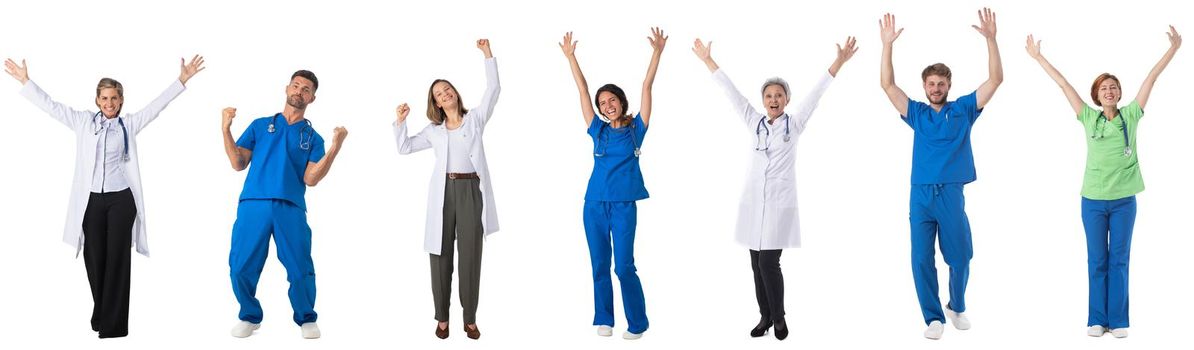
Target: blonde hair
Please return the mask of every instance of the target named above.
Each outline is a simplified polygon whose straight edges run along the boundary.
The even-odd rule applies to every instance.
[[[123,87],[121,83],[114,79],[105,77],[100,80],[97,85],[96,92],[96,97],[98,98],[102,90],[106,88],[112,88],[116,90],[119,97],[123,99]]]

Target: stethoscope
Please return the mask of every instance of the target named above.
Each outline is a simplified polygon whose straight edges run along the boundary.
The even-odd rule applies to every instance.
[[[1130,145],[1128,128],[1121,112],[1118,117],[1119,117],[1121,124],[1121,129],[1123,133],[1124,145],[1124,157],[1131,157],[1132,151]],[[1103,137],[1102,133],[1098,133],[1098,135],[1094,135],[1092,132],[1091,138],[1101,138]],[[1100,113],[1100,119],[1103,119],[1105,127],[1107,122],[1106,120],[1106,116]]]
[[[309,119],[303,119],[306,123],[306,127],[300,130],[300,139],[299,148],[303,150],[311,150],[311,142],[314,136],[314,132],[312,124]],[[275,133],[276,129],[275,128],[276,119],[283,114],[279,113],[273,116],[270,123],[268,125],[267,131],[270,133]],[[311,132],[307,132],[309,128]]]
[[[123,150],[123,161],[130,161],[129,152],[129,144],[127,130],[123,122],[122,118],[118,117],[116,119],[122,130],[124,147]],[[93,119],[96,128],[93,135],[98,135],[104,129],[102,112],[97,112]]]
[[[756,151],[767,151],[769,148],[769,138],[771,134],[770,129],[764,124],[768,116],[763,116],[759,121],[756,127],[756,136],[757,138]],[[786,113],[783,115],[785,126],[785,134],[783,140],[786,143],[790,141],[790,117]]]
[[[609,124],[607,120],[600,128],[598,132],[596,143],[594,147],[594,157],[603,157],[605,154],[605,147],[609,142],[609,135],[604,131]],[[628,124],[631,129],[629,132],[631,136],[634,147],[633,155],[638,158],[641,154],[640,146],[637,140],[637,136],[633,129],[634,126],[632,122]],[[601,119],[605,122],[605,117]]]

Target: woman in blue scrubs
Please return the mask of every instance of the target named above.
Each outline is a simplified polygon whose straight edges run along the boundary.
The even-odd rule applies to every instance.
[[[568,61],[579,92],[582,115],[594,144],[594,167],[586,190],[583,218],[593,271],[595,307],[593,325],[598,326],[598,336],[611,336],[614,323],[613,292],[611,274],[611,253],[614,261],[613,271],[619,279],[628,327],[622,338],[631,340],[639,339],[648,327],[642,286],[636,272],[633,255],[637,210],[636,201],[648,198],[639,164],[640,149],[649,125],[652,103],[652,86],[667,38],[659,28],[653,28],[650,40],[653,52],[642,88],[640,113],[633,117],[626,113],[629,106],[624,90],[613,84],[607,84],[598,89],[593,106],[589,105],[590,96],[587,83],[575,55],[576,44],[570,31],[559,45]]]

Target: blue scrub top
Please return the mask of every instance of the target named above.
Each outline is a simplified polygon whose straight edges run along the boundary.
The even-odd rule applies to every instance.
[[[305,196],[306,185],[303,179],[308,162],[317,162],[325,155],[324,140],[312,127],[309,120],[300,121],[292,125],[288,125],[284,116],[280,113],[274,116],[259,118],[253,121],[237,141],[237,146],[253,151],[240,200],[253,199],[278,199],[288,201],[306,211]],[[275,133],[268,132],[270,123],[274,123]]]
[[[911,184],[920,184],[970,183],[977,179],[970,139],[971,128],[983,110],[976,107],[976,91],[952,101],[947,102],[938,113],[929,104],[909,99],[907,116],[900,116],[914,131],[913,154]]]
[[[636,115],[629,127],[612,128],[598,116],[594,117],[588,129],[588,133],[594,141],[594,165],[585,196],[585,201],[635,201],[648,198],[648,193],[645,187],[639,163],[639,158],[634,153],[635,148],[641,146],[648,127],[643,124],[641,116]]]

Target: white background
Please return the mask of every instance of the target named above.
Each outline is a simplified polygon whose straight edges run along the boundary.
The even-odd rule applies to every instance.
[[[912,134],[877,86],[880,49],[877,20],[889,10],[906,29],[895,48],[896,82],[913,98],[922,99],[919,70],[940,60],[954,69],[952,98],[968,93],[986,79],[987,55],[982,37],[969,26],[977,23],[977,1],[841,1],[806,3],[744,0],[701,3],[622,1],[527,3],[484,1],[381,3],[336,1],[168,2],[9,2],[0,21],[0,57],[27,58],[31,77],[60,102],[82,109],[93,108],[93,86],[104,75],[125,83],[127,112],[143,107],[178,75],[178,57],[204,54],[208,66],[139,138],[152,259],[134,255],[130,337],[99,342],[87,326],[92,304],[82,263],[60,239],[74,161],[74,134],[18,96],[19,84],[5,76],[0,87],[6,157],[0,170],[0,347],[185,348],[514,348],[810,347],[815,348],[897,347],[1002,348],[1025,345],[1072,348],[1154,348],[1187,345],[1190,313],[1190,164],[1192,119],[1182,104],[1194,59],[1188,48],[1179,53],[1157,83],[1139,132],[1139,153],[1148,190],[1139,195],[1131,278],[1131,338],[1085,337],[1087,295],[1085,243],[1078,210],[1085,154],[1083,131],[1058,88],[1023,50],[1026,33],[1044,40],[1043,51],[1083,96],[1096,74],[1112,71],[1123,80],[1126,105],[1149,70],[1168,47],[1165,24],[1194,34],[1192,19],[1175,1],[1012,2],[996,6],[1005,80],[973,130],[978,180],[966,187],[975,249],[967,302],[974,329],[962,333],[949,326],[942,341],[926,341],[910,274],[907,210]],[[220,108],[233,105],[241,111],[232,131],[238,136],[252,118],[279,112],[290,73],[298,69],[314,70],[323,84],[307,114],[326,139],[334,126],[345,125],[351,134],[329,177],[307,193],[318,277],[321,340],[305,341],[291,319],[284,271],[274,257],[266,266],[258,293],[267,315],[261,330],[246,340],[227,335],[238,314],[226,267],[231,230],[244,173],[231,172],[220,141]],[[454,298],[450,339],[435,339],[427,256],[422,250],[426,190],[434,159],[430,152],[399,157],[390,128],[395,105],[410,101],[414,129],[422,128],[427,88],[435,77],[452,80],[469,106],[478,103],[485,84],[483,66],[474,39],[491,38],[504,87],[485,138],[502,229],[486,241],[479,321],[484,337],[474,343],[461,332],[459,302]],[[648,27],[661,26],[670,36],[656,82],[652,130],[644,145],[642,167],[651,198],[640,202],[636,261],[645,289],[651,328],[638,342],[594,336],[589,260],[581,223],[582,198],[591,168],[591,149],[566,61],[556,45],[565,31],[573,30],[591,90],[609,81],[626,88],[633,112],[650,54]],[[776,74],[789,80],[798,100],[834,59],[834,44],[856,35],[861,48],[833,82],[799,143],[799,181],[804,248],[784,251],[788,321],[793,334],[785,343],[746,335],[758,318],[747,251],[733,242],[733,224],[754,135],[739,124],[704,66],[689,50],[694,37],[715,41],[713,56],[753,103],[759,83]],[[626,327],[619,305],[616,332]]]

